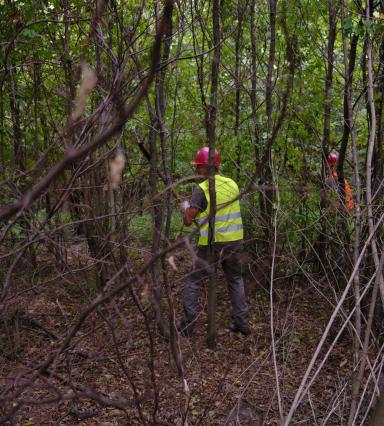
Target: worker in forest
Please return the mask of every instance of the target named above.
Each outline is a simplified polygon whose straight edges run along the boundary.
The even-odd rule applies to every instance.
[[[212,261],[214,265],[208,264],[208,233],[210,205],[209,184],[209,147],[202,147],[196,154],[194,164],[197,173],[201,180],[193,192],[190,200],[182,202],[180,206],[183,216],[184,225],[189,226],[196,220],[198,221],[200,234],[192,266],[187,278],[183,296],[184,318],[177,321],[176,325],[179,332],[186,337],[191,336],[198,312],[198,298],[204,279],[209,276],[209,271],[212,266],[216,269],[217,265],[221,265],[227,281],[232,307],[233,322],[229,326],[229,330],[235,333],[239,332],[246,336],[252,333],[248,322],[249,312],[245,295],[241,256],[243,248],[243,227],[239,199],[238,201],[239,191],[237,184],[231,179],[218,174],[221,161],[218,151],[214,151],[214,169],[216,200],[216,209],[214,227],[214,253]]]
[[[341,192],[340,190],[340,184],[336,170],[336,168],[339,156],[336,152],[333,151],[327,155],[327,162],[329,169],[329,175],[326,183],[329,188],[335,191],[338,195],[338,199],[337,206],[338,208],[342,207],[348,211],[352,210],[355,206],[351,189],[349,184],[346,178],[343,179],[343,187]],[[342,195],[340,197],[340,192]]]

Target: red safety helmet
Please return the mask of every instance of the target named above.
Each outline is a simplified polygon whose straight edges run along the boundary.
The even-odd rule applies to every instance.
[[[209,163],[209,147],[203,147],[197,151],[195,158],[195,161],[191,164],[198,165],[208,165]],[[221,165],[221,161],[219,152],[215,149],[214,156],[214,164],[216,167]]]
[[[329,153],[327,157],[327,161],[330,166],[334,166],[337,163],[338,159],[338,155],[337,153],[333,151],[334,152]]]

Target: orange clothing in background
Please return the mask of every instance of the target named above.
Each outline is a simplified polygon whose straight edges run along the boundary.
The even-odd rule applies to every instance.
[[[347,180],[344,178],[343,180],[345,196],[344,197],[344,204],[346,208],[350,209],[354,209],[355,206],[351,189],[349,184]],[[334,172],[333,170],[332,175],[334,180],[338,185],[338,176],[335,170]]]

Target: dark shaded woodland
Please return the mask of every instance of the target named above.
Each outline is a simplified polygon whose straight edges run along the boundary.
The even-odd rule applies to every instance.
[[[4,0],[0,6],[0,423],[20,425],[64,424],[287,425],[383,425],[383,274],[384,6],[384,0],[344,0],[130,1]],[[229,333],[230,304],[222,272],[213,275],[201,295],[201,308],[194,336],[187,340],[176,331],[175,321],[182,313],[182,293],[199,229],[184,227],[178,204],[190,196],[197,180],[191,161],[202,146],[218,149],[222,158],[221,173],[235,180],[241,189],[241,205],[245,234],[243,263],[252,332],[250,337]],[[338,159],[333,176],[326,158],[336,152]],[[353,196],[351,208],[346,205],[347,181]]]

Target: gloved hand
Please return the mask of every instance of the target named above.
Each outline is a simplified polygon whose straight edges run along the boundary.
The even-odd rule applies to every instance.
[[[179,205],[180,211],[183,213],[185,213],[188,208],[190,207],[190,205],[189,201],[185,200],[186,201],[182,201]]]

